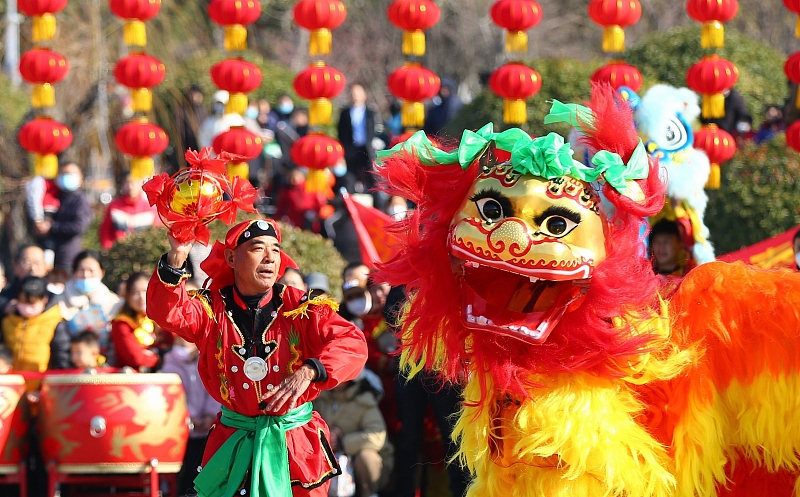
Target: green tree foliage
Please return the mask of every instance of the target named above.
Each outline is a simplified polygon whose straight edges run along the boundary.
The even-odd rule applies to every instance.
[[[782,105],[788,93],[783,68],[785,56],[770,46],[731,29],[725,29],[725,47],[719,50],[720,56],[733,62],[739,70],[739,79],[735,88],[742,94],[754,119],[756,126],[760,123],[765,105],[770,104]],[[713,52],[700,46],[700,26],[692,26],[656,33],[647,37],[627,52],[625,61],[637,67],[642,73],[647,86],[658,82],[680,87],[687,86],[686,75],[689,68],[701,60],[703,55]]]
[[[739,249],[775,235],[800,224],[800,156],[787,147],[784,137],[781,136],[760,147],[752,144],[745,144],[732,160],[722,166],[722,189],[708,192],[710,198],[705,217],[717,254],[722,254]]]
[[[17,89],[12,88],[11,81],[4,74],[0,73],[0,95],[4,95],[0,102],[0,125],[9,130],[14,130],[21,122],[25,114],[30,108],[29,101],[29,96],[24,85]]]
[[[160,256],[169,250],[165,229],[161,227],[153,227],[133,234],[115,244],[110,250],[102,252],[106,263],[107,271],[104,279],[111,287],[135,271],[152,272]],[[295,260],[304,274],[311,272],[321,272],[328,277],[333,296],[338,300],[341,296],[341,275],[346,263],[333,246],[331,241],[316,234],[281,224],[283,250]],[[217,221],[209,226],[212,232],[211,241],[224,239],[229,226]]]
[[[570,59],[539,59],[528,63],[541,74],[542,87],[539,93],[527,102],[528,124],[521,126],[535,136],[540,136],[552,131],[568,133],[570,128],[566,125],[544,125],[542,121],[550,109],[549,100],[556,99],[566,102],[579,102],[587,99],[590,93],[590,77],[595,68],[600,65]],[[496,129],[502,129],[503,101],[486,88],[470,103],[465,105],[453,121],[447,126],[445,133],[452,137],[459,137],[464,129],[477,129],[489,122],[493,122]]]

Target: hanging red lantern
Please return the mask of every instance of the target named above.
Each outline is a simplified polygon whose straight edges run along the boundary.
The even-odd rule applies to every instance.
[[[227,113],[244,114],[248,102],[246,94],[258,88],[261,84],[263,78],[261,70],[254,64],[237,58],[235,59],[227,59],[212,66],[211,75],[213,81],[216,86],[229,92],[230,96],[226,108]]]
[[[135,53],[125,57],[118,62],[114,70],[114,76],[121,84],[131,89],[132,109],[136,112],[148,112],[152,107],[152,95],[150,88],[155,87],[163,81],[166,73],[164,64],[156,58],[142,53]]]
[[[588,7],[588,14],[593,21],[604,28],[602,47],[603,52],[622,52],[625,48],[625,38],[623,28],[636,23],[641,17],[642,11],[640,2],[636,0],[590,0]]]
[[[324,62],[319,61],[311,64],[294,79],[293,87],[296,93],[302,98],[310,100],[309,126],[327,125],[331,122],[332,108],[330,100],[336,97],[344,90],[346,83],[344,75],[336,69],[325,65]]]
[[[220,154],[226,152],[239,156],[241,160],[227,163],[227,171],[228,175],[231,179],[238,176],[246,181],[249,177],[249,167],[247,162],[259,156],[263,151],[263,142],[260,137],[240,126],[234,126],[227,131],[220,134],[213,139],[212,146],[216,154]]]
[[[796,121],[786,129],[786,137],[787,143],[794,151],[800,152],[800,121]]]
[[[786,8],[793,13],[798,16],[800,16],[800,4],[800,0],[782,0]],[[800,39],[800,17],[796,20],[795,37]]]
[[[404,30],[402,48],[403,53],[407,55],[421,56],[425,54],[425,30],[429,29],[439,21],[441,14],[439,7],[432,0],[396,0],[388,6],[387,16],[390,22],[398,28]]]
[[[738,11],[738,0],[687,0],[687,13],[694,20],[703,24],[701,36],[701,44],[703,48],[720,48],[724,46],[724,30],[723,23],[727,22],[734,18]]]
[[[422,101],[429,99],[436,95],[439,91],[441,84],[440,78],[431,71],[417,63],[408,63],[389,74],[387,83],[390,90],[393,95],[403,100],[401,115],[401,119],[403,127],[420,128],[424,125],[425,111]]]
[[[226,51],[243,51],[247,49],[247,31],[245,26],[253,23],[260,17],[261,11],[261,6],[259,0],[212,0],[208,6],[208,13],[210,18],[216,23],[225,27],[224,46]]]
[[[132,156],[131,163],[131,176],[136,179],[143,179],[154,175],[154,163],[152,156],[161,154],[167,147],[169,142],[166,132],[158,126],[150,123],[146,118],[139,118],[128,123],[118,130],[115,136],[115,143],[118,149],[125,154]]]
[[[62,10],[67,5],[67,0],[18,0],[17,5],[20,12],[33,18],[32,31],[32,38],[34,43],[37,43],[53,39],[55,35],[56,25],[54,14]]]
[[[309,50],[309,55],[328,55],[331,50],[331,31],[341,25],[346,17],[346,6],[339,0],[300,0],[295,6],[293,12],[295,23],[301,27],[311,31]]]
[[[800,84],[800,52],[795,52],[789,56],[784,65],[784,71],[788,79],[792,82]],[[796,108],[800,109],[800,92],[797,92],[796,103],[795,101]]]
[[[731,62],[714,54],[709,56],[704,56],[703,60],[690,67],[686,78],[689,88],[703,95],[702,112],[702,117],[712,119],[725,117],[723,92],[732,89],[738,79],[738,68]]]
[[[69,71],[69,63],[61,54],[45,49],[37,48],[24,53],[21,58],[19,68],[20,74],[25,81],[34,85],[32,96],[32,104],[33,108],[50,107],[55,105],[55,96],[52,85],[64,79]]]
[[[707,155],[711,164],[711,171],[708,180],[706,184],[706,188],[713,189],[719,189],[721,177],[720,165],[733,157],[736,151],[736,144],[734,138],[727,132],[719,128],[715,124],[710,124],[695,132],[694,137],[694,148],[704,151]]]
[[[69,128],[60,122],[44,117],[39,117],[23,125],[18,134],[18,140],[23,149],[35,155],[34,174],[43,176],[47,178],[56,178],[58,167],[57,154],[61,153],[71,145],[73,136]]]
[[[290,149],[290,158],[296,165],[310,169],[306,177],[306,191],[314,193],[324,192],[328,187],[325,169],[334,165],[344,158],[344,150],[340,142],[320,132],[308,134],[295,142]]]
[[[638,69],[621,61],[613,61],[608,64],[597,69],[591,77],[591,82],[602,83],[608,83],[616,90],[623,86],[629,87],[635,92],[639,91],[642,85],[642,76]]]
[[[494,23],[506,30],[505,51],[523,53],[528,51],[528,37],[526,31],[536,26],[541,20],[543,15],[541,7],[535,0],[499,0],[493,4],[490,10],[490,15]]]
[[[509,63],[494,70],[489,79],[489,84],[493,91],[504,100],[504,122],[508,124],[524,124],[527,120],[527,113],[525,101],[539,92],[542,84],[540,74],[533,69],[521,63]]]
[[[123,40],[126,45],[142,47],[146,46],[146,31],[144,23],[153,18],[159,13],[161,6],[161,0],[109,0],[109,7],[113,14],[118,17],[125,20],[123,32]]]

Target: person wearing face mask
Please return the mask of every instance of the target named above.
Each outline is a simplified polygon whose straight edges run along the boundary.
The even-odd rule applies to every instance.
[[[199,148],[210,147],[215,137],[222,132],[227,131],[228,127],[224,118],[226,105],[229,99],[229,93],[224,90],[218,90],[213,94],[212,101],[212,112],[203,121],[200,127],[197,139]]]
[[[13,353],[13,370],[18,371],[28,371],[43,372],[49,369],[65,369],[70,367],[70,338],[67,328],[63,325],[59,307],[49,304],[46,279],[35,276],[27,276],[20,283],[14,312],[2,319],[2,341]],[[34,388],[35,384],[28,387]]]
[[[83,177],[81,170],[76,164],[69,162],[61,166],[56,181],[59,191],[59,205],[57,211],[49,218],[36,222],[35,230],[40,239],[41,246],[47,250],[53,250],[55,255],[55,267],[69,270],[76,255],[82,249],[82,239],[93,218],[93,213],[85,193],[81,188]]]
[[[294,109],[294,103],[292,99],[289,95],[285,94],[281,94],[277,100],[277,105],[275,110],[279,121],[288,121],[290,116]]]
[[[158,333],[152,320],[147,317],[146,308],[146,295],[149,277],[145,273],[138,272],[131,275],[127,280],[125,286],[125,298],[123,306],[111,323],[111,336],[117,367],[130,367],[141,372],[151,372],[156,370],[160,364],[167,342]]]
[[[99,334],[101,342],[101,352],[108,357],[109,347],[108,324],[112,317],[116,316],[122,304],[118,296],[110,290],[102,281],[105,273],[100,254],[93,250],[85,250],[76,256],[72,269],[71,278],[67,281],[63,293],[56,297],[62,315],[66,322],[71,335],[83,330],[89,330]]]

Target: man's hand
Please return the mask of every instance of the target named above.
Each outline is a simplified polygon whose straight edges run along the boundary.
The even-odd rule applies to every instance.
[[[274,389],[265,393],[262,397],[263,400],[267,400],[266,410],[276,412],[280,411],[288,403],[288,410],[294,409],[300,396],[307,391],[310,384],[316,375],[316,371],[308,365],[303,365],[294,373],[287,377]]]
[[[52,226],[51,222],[47,220],[43,220],[41,221],[37,221],[34,226],[36,231],[37,235],[43,236],[48,234]]]
[[[182,267],[188,257],[190,251],[193,246],[194,240],[183,243],[179,242],[172,237],[168,235],[170,246],[170,250],[167,255],[167,263],[174,268],[178,269]]]

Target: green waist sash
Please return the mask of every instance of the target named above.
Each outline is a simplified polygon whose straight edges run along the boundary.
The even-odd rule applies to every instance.
[[[288,465],[288,451],[286,441],[286,432],[309,422],[312,417],[312,404],[308,402],[281,416],[264,416],[248,417],[222,407],[221,423],[236,430],[210,459],[194,481],[198,497],[233,497],[245,477],[248,467],[251,467],[252,483],[251,496],[256,497],[291,497],[292,493]]]

